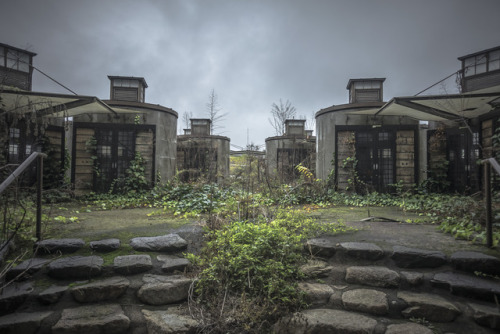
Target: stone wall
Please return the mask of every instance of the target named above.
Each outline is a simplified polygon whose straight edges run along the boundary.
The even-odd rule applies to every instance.
[[[397,131],[396,136],[396,182],[402,182],[405,187],[409,187],[415,184],[416,180],[415,179],[415,132],[411,130],[405,131]]]

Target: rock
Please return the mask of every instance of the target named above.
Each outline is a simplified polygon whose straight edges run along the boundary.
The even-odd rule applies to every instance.
[[[385,334],[433,334],[432,330],[422,325],[415,323],[406,323],[404,324],[393,324],[388,326],[386,331]]]
[[[8,271],[6,276],[8,280],[21,279],[25,279],[39,271],[47,264],[52,260],[40,258],[32,258],[22,262]]]
[[[145,251],[168,252],[174,252],[186,249],[187,247],[187,242],[178,235],[176,234],[168,234],[168,235],[153,237],[140,237],[131,239],[130,243],[131,247],[138,251]]]
[[[97,252],[103,253],[108,252],[110,252],[116,250],[120,247],[121,244],[119,239],[111,238],[113,239],[106,239],[97,241],[93,241],[89,244],[91,249]]]
[[[312,255],[321,257],[328,258],[332,257],[335,253],[336,249],[335,247],[335,243],[327,239],[321,238],[314,238],[316,239],[311,239],[306,242],[305,247],[306,251]]]
[[[389,306],[386,293],[380,291],[368,289],[356,289],[347,291],[342,294],[342,300],[344,307],[348,310],[363,312],[372,314],[377,315],[383,315],[387,314],[389,310]]]
[[[459,251],[452,254],[450,258],[450,261],[455,268],[459,270],[470,272],[480,272],[485,274],[496,275],[500,275],[500,259],[496,258],[496,257],[477,252],[469,251]]]
[[[168,273],[172,273],[176,271],[184,272],[189,265],[190,263],[188,259],[174,256],[166,255],[158,255],[157,258],[158,261],[163,262],[162,269],[162,271]]]
[[[360,259],[372,260],[376,260],[381,259],[384,255],[384,251],[378,246],[372,243],[352,242],[345,242],[340,244],[341,249],[349,256]]]
[[[199,326],[198,322],[189,316],[172,313],[168,311],[156,311],[142,310],[146,323],[148,334],[167,334],[196,333]]]
[[[315,283],[299,283],[298,286],[301,291],[305,293],[307,301],[314,305],[323,304],[327,304],[330,298],[334,291],[331,287],[325,284]]]
[[[449,289],[453,294],[485,300],[493,302],[500,297],[500,285],[497,281],[492,281],[473,276],[451,272],[436,273],[431,280],[431,284],[437,287]]]
[[[79,302],[98,302],[108,300],[116,299],[123,295],[126,291],[130,284],[130,282],[128,279],[121,277],[113,277],[110,278],[82,285],[72,287],[70,291],[74,299]]]
[[[38,300],[43,304],[53,304],[59,301],[59,300],[64,294],[68,289],[68,286],[62,286],[52,285],[52,286],[48,288],[41,292],[38,296]]]
[[[15,313],[0,317],[0,332],[4,334],[35,334],[40,327],[43,320],[48,317],[54,312],[48,311],[46,312],[20,313]]]
[[[438,267],[446,263],[446,255],[439,251],[435,251],[423,250],[414,248],[410,248],[401,246],[394,246],[393,249],[394,251],[391,257],[396,264],[398,266],[402,268],[433,268]]]
[[[27,283],[23,284],[13,284],[8,286],[1,291],[0,298],[0,315],[1,315],[13,312],[24,302],[33,291],[33,287],[31,283]]]
[[[413,286],[417,286],[422,284],[423,282],[424,275],[421,273],[404,271],[400,273],[400,274],[404,280],[405,281],[410,285]]]
[[[98,256],[74,256],[59,259],[52,262],[48,265],[48,275],[54,278],[61,279],[86,279],[100,275],[102,271],[103,259]]]
[[[63,254],[73,253],[77,251],[83,247],[86,243],[81,239],[77,239],[69,238],[67,239],[49,239],[40,241],[35,243],[34,247],[37,254],[53,254],[59,252]]]
[[[422,293],[398,292],[397,297],[405,301],[410,307],[406,309],[402,312],[403,316],[407,318],[424,318],[429,321],[438,322],[452,322],[461,312],[455,305],[443,298],[437,295]]]
[[[302,265],[299,269],[300,271],[310,278],[325,277],[329,276],[330,272],[332,271],[333,267],[329,266],[327,262],[319,260],[308,260],[306,264]]]
[[[353,266],[347,268],[345,280],[349,283],[359,284],[377,287],[392,288],[399,286],[400,277],[398,273],[385,267],[375,266]]]
[[[146,254],[144,255],[137,255],[117,256],[114,260],[114,264],[113,268],[116,273],[124,275],[131,275],[144,272],[152,269],[153,268],[151,256]]]
[[[340,310],[326,309],[312,309],[296,313],[291,317],[281,319],[274,327],[276,334],[292,334],[315,333],[348,334],[373,333],[377,325],[377,321],[366,316],[355,313]]]
[[[137,297],[144,303],[152,305],[165,305],[183,301],[187,299],[190,286],[192,282],[191,279],[176,275],[174,276],[166,276],[145,274],[143,278],[144,285],[137,291]]]
[[[130,320],[124,313],[120,305],[92,305],[63,310],[60,320],[52,327],[52,334],[81,334],[96,333],[117,334],[126,333],[130,324]]]
[[[500,329],[500,311],[495,307],[488,306],[470,303],[469,305],[473,311],[473,317],[476,322],[477,323],[482,326],[488,327],[494,329]]]

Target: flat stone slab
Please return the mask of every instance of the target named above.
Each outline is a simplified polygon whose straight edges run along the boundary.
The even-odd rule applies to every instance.
[[[298,284],[299,290],[305,293],[307,301],[311,303],[312,305],[327,304],[331,296],[334,292],[333,288],[325,284],[317,283],[302,283],[302,282]]]
[[[192,280],[183,276],[178,275],[168,276],[144,274],[143,279],[144,284],[143,284],[137,293],[137,297],[143,302],[150,305],[165,305],[187,300],[189,290]]]
[[[48,275],[57,279],[88,279],[100,275],[102,271],[103,259],[98,256],[75,256],[58,259],[52,262],[48,265]]]
[[[4,334],[35,334],[40,327],[43,320],[48,317],[54,312],[51,311],[44,312],[22,313],[15,313],[0,317],[0,332]]]
[[[172,273],[176,271],[184,272],[189,265],[190,263],[188,259],[169,255],[158,255],[157,258],[158,261],[163,262],[162,267],[162,271],[168,273]]]
[[[82,239],[70,238],[65,239],[48,239],[36,242],[34,246],[37,254],[53,254],[59,252],[63,254],[73,253],[77,251],[83,247],[85,243]]]
[[[372,243],[354,242],[345,242],[340,244],[340,248],[349,256],[360,259],[375,260],[380,259],[384,257],[384,251],[378,246]]]
[[[476,322],[477,323],[482,326],[488,327],[494,329],[500,329],[500,311],[495,307],[488,306],[470,303],[469,305],[473,311],[473,317]]]
[[[313,309],[295,313],[292,317],[288,317],[280,320],[274,327],[276,334],[291,334],[314,333],[330,333],[334,334],[338,333],[347,334],[374,333],[377,321],[369,317],[359,314],[340,310],[328,309]]]
[[[335,242],[327,239],[321,238],[315,238],[307,241],[305,245],[305,250],[312,255],[326,258],[330,258],[335,254],[336,250],[336,246]]]
[[[344,306],[347,310],[369,313],[375,315],[383,315],[387,314],[389,310],[389,306],[387,297],[386,293],[380,291],[369,289],[356,289],[347,291],[342,294],[342,302]]]
[[[333,267],[328,265],[328,263],[324,261],[320,260],[308,260],[306,264],[303,265],[298,269],[308,277],[312,278],[323,277],[328,277],[331,272],[333,269]]]
[[[500,298],[500,284],[496,281],[488,280],[469,275],[450,272],[436,273],[431,280],[431,284],[434,286],[447,289],[454,294],[463,296],[486,300],[490,302],[495,302],[495,298]]]
[[[422,284],[424,280],[424,276],[423,273],[405,271],[401,271],[400,274],[404,281],[408,283],[409,285],[413,286],[417,286]]]
[[[97,302],[116,299],[122,296],[126,291],[130,285],[130,281],[123,277],[114,277],[102,280],[101,280],[86,284],[72,287],[70,291],[73,297],[76,301],[84,303],[87,302]]]
[[[93,241],[89,243],[90,248],[95,251],[97,252],[104,253],[113,251],[119,249],[121,243],[119,239],[112,238],[110,239],[106,239],[97,241]]]
[[[398,273],[385,267],[377,266],[354,266],[346,268],[346,273],[345,280],[349,283],[356,284],[360,284],[369,286],[389,288],[395,288],[399,286],[400,277]]]
[[[199,327],[198,322],[190,317],[190,316],[178,314],[167,311],[158,311],[142,310],[146,323],[147,330],[150,334],[173,333],[195,333]]]
[[[130,324],[130,320],[124,313],[120,305],[110,304],[112,305],[92,305],[63,310],[60,320],[52,327],[52,334],[82,334],[95,333],[118,334],[126,333]]]
[[[462,312],[454,304],[437,295],[422,293],[416,293],[401,291],[403,292],[398,292],[397,297],[406,302],[409,306],[408,308],[402,311],[403,316],[407,318],[424,318],[429,321],[438,322],[452,322]]]
[[[131,275],[139,273],[145,272],[153,268],[151,256],[146,254],[141,255],[136,255],[118,256],[114,258],[114,263],[113,268],[116,273],[124,275]]]
[[[393,246],[393,253],[391,257],[397,266],[403,268],[435,268],[443,265],[447,262],[446,255],[439,251],[424,250],[415,248],[410,248],[402,246]]]
[[[20,279],[24,279],[34,274],[42,269],[46,265],[51,261],[50,259],[36,258],[32,258],[22,262],[16,266],[10,269],[7,273],[7,280]]]
[[[138,251],[145,251],[168,252],[174,252],[186,249],[188,244],[186,240],[182,239],[178,234],[168,234],[168,235],[153,237],[142,237],[134,238],[130,240],[130,246]]]
[[[26,283],[22,284],[16,284],[10,285],[3,289],[0,295],[0,315],[1,315],[13,312],[24,302],[33,291],[33,287],[31,283]]]
[[[450,257],[450,261],[455,268],[459,270],[470,272],[480,272],[485,274],[496,275],[500,275],[500,259],[493,256],[487,255],[479,252],[467,251],[459,251],[454,253]]]
[[[41,292],[38,296],[38,300],[43,304],[53,304],[59,301],[59,300],[64,294],[68,289],[68,286],[64,286],[52,285],[52,286],[48,288]]]
[[[385,334],[431,334],[435,333],[432,330],[425,326],[415,323],[413,323],[409,322],[411,323],[399,324],[394,324],[387,326],[387,328]]]

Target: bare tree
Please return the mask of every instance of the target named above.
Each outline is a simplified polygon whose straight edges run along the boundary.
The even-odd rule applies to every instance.
[[[287,119],[291,119],[295,116],[296,112],[296,107],[292,106],[289,100],[284,103],[280,98],[280,102],[279,106],[275,103],[272,104],[271,114],[273,118],[269,118],[269,122],[273,127],[277,136],[282,136],[285,132],[285,122]]]
[[[188,111],[186,111],[183,113],[182,120],[184,127],[185,128],[181,129],[181,133],[183,133],[183,129],[189,129],[190,127],[190,121],[193,116],[192,112]]]
[[[227,116],[227,113],[221,113],[221,109],[218,102],[218,97],[213,88],[209,96],[209,100],[207,104],[206,105],[208,117],[211,121],[211,133],[214,134],[214,130],[223,127],[218,123],[221,121]]]

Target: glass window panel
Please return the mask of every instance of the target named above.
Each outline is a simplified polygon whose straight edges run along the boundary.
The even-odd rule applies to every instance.
[[[500,69],[500,50],[498,50],[496,51],[490,52],[489,57],[488,71],[492,71]]]
[[[25,151],[26,155],[30,155],[32,152],[32,146],[28,144],[27,143]]]
[[[473,57],[469,57],[471,58],[466,58],[464,61],[464,76],[468,76],[476,74],[475,73],[475,68],[474,63],[475,65],[475,58]]]
[[[20,129],[16,128],[10,128],[9,131],[10,138],[19,138],[20,136]]]
[[[5,48],[1,47],[0,48],[0,66],[5,66]]]
[[[7,62],[6,67],[13,69],[17,69],[17,61],[11,57],[9,55],[7,58]]]
[[[18,145],[16,144],[10,144],[9,147],[9,154],[12,155],[17,155],[18,153]]]
[[[113,82],[113,86],[118,87],[120,87],[122,84],[122,79],[114,79]]]
[[[486,55],[479,55],[481,56],[476,56],[476,74],[482,73],[486,72],[487,67],[486,64]]]

